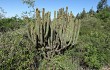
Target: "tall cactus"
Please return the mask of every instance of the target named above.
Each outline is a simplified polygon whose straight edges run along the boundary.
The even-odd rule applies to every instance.
[[[80,20],[74,18],[73,14],[72,13],[71,11],[69,14],[68,9],[68,7],[66,7],[66,11],[65,12],[64,8],[58,9],[60,10],[56,12],[55,10],[54,13],[54,18],[51,22],[51,17],[50,19],[51,13],[49,12],[45,13],[45,9],[43,7],[42,16],[41,18],[40,13],[40,12],[37,8],[36,11],[36,24],[35,22],[32,26],[31,23],[28,27],[28,36],[31,41],[36,45],[34,46],[38,46],[35,48],[43,48],[46,50],[44,51],[43,49],[43,52],[45,52],[45,57],[47,57],[47,55],[51,56],[52,54],[52,56],[56,54],[54,53],[58,53],[62,51],[62,50],[74,45],[77,44],[77,41],[80,28]]]

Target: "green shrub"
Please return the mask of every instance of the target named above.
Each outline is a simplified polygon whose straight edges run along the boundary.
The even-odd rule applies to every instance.
[[[55,57],[50,60],[52,61],[43,60],[40,67],[39,66],[39,70],[49,70],[47,69],[54,70],[52,69],[57,70],[76,70],[77,68],[77,64],[76,63],[72,63],[71,58],[70,60],[70,56],[62,55],[59,55],[55,56]]]
[[[5,33],[4,34],[0,36],[0,70],[13,70],[11,69],[16,70],[14,69],[21,70],[25,70],[23,69],[28,70],[30,70],[31,67],[29,66],[33,66],[34,67],[33,63],[35,62],[34,60],[34,56],[38,54],[34,52],[36,51],[35,50],[30,42],[23,37],[23,34],[24,36],[26,30],[24,29],[19,29],[21,30],[17,30],[13,32],[9,32]]]
[[[109,44],[110,38],[110,34],[108,30],[107,30],[108,28],[105,29],[105,27],[108,27],[105,25],[110,25],[110,24],[106,23],[105,23],[102,21],[96,18],[92,17],[88,18],[86,18],[82,20],[82,24],[80,33],[78,49],[82,51],[78,51],[78,52],[82,52],[83,55],[82,56],[83,61],[85,64],[86,65],[90,67],[91,68],[93,68],[98,69],[104,65],[109,64],[110,62],[109,57],[110,59],[110,54],[109,56],[110,50],[110,42]]]
[[[22,24],[23,22],[21,19],[14,17],[10,18],[8,18],[0,19],[0,32],[7,32],[7,31],[19,29],[19,28],[24,25]]]

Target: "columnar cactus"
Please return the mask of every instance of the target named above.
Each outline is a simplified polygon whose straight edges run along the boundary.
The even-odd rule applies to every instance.
[[[45,51],[43,50],[45,53],[45,57],[47,57],[51,58],[50,56],[52,55],[52,57],[56,54],[54,53],[58,53],[62,51],[62,50],[74,45],[77,44],[77,41],[80,28],[80,20],[74,18],[73,14],[71,13],[73,12],[68,13],[68,7],[66,7],[66,11],[64,11],[64,8],[59,9],[59,11],[57,11],[57,14],[55,10],[54,12],[54,18],[51,22],[51,17],[50,19],[51,13],[49,12],[45,13],[45,9],[43,7],[42,16],[41,18],[40,13],[40,12],[37,8],[36,11],[36,23],[32,24],[34,25],[29,24],[28,29],[28,36],[29,38],[33,43],[36,47],[37,48],[41,48],[45,49]]]

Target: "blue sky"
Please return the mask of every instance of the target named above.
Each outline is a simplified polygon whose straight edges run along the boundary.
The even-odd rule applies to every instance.
[[[96,12],[97,5],[100,0],[36,0],[35,7],[40,9],[41,11],[43,7],[44,9],[45,7],[46,11],[51,11],[53,15],[53,11],[56,10],[58,10],[60,8],[65,8],[67,5],[69,9],[69,11],[73,11],[73,14],[76,15],[76,14],[81,12],[83,9],[84,7],[86,11],[89,11],[93,6],[93,8]],[[17,15],[21,16],[21,13],[27,11],[31,10],[27,7],[28,6],[24,4],[23,5],[22,0],[0,0],[0,7],[1,7],[7,12],[6,17],[16,16],[14,15],[19,14]],[[110,5],[110,0],[108,0],[108,4]]]

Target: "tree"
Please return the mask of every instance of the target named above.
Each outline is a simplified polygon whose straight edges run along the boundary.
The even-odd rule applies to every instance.
[[[35,1],[37,0],[22,0],[23,4],[27,4],[28,6],[28,8],[32,8],[32,10],[31,10],[28,12],[29,11],[23,12],[23,15],[33,18],[35,18]]]
[[[80,18],[82,18],[86,17],[86,12],[84,7],[83,10],[80,16]]]
[[[107,0],[102,0],[98,3],[97,8],[97,12],[98,12],[103,9],[107,6]]]
[[[80,15],[79,12],[76,16],[77,19],[80,19]]]
[[[93,16],[95,13],[92,7],[89,12],[90,16]]]
[[[109,10],[106,8],[104,8],[104,9],[100,11],[100,12],[96,14],[96,17],[104,21],[104,22],[108,22],[106,21],[110,20],[110,10]]]
[[[34,7],[35,3],[35,0],[23,0],[21,1],[29,6],[27,7]]]
[[[4,18],[6,13],[2,7],[0,7],[0,19]]]
[[[110,19],[110,7],[107,3],[107,0],[102,0],[98,3],[97,8],[97,12],[96,17],[104,21],[104,22],[108,22]]]

